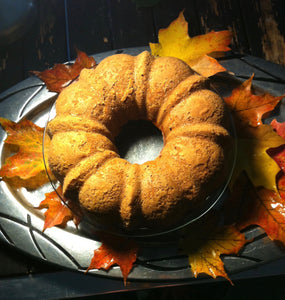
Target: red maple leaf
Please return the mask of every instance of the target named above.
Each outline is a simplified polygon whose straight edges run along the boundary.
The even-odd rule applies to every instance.
[[[96,63],[93,57],[88,57],[84,52],[77,50],[77,57],[74,64],[57,64],[52,68],[41,72],[37,71],[33,71],[31,72],[40,78],[46,85],[49,91],[57,92],[61,92],[63,88],[67,86],[78,77],[82,69],[87,68],[91,68],[95,67]]]
[[[94,254],[90,264],[86,272],[92,269],[101,269],[109,270],[111,266],[116,264],[120,267],[123,277],[125,286],[128,275],[133,267],[133,265],[137,258],[138,246],[134,240],[119,236],[112,236],[114,235],[100,233],[101,240],[102,244],[99,248],[94,251]]]
[[[283,172],[285,171],[285,147],[284,145],[279,147],[270,149],[267,150],[268,154],[274,159]],[[277,133],[280,136],[285,140],[285,121],[284,123],[280,123],[278,122],[274,119],[271,123],[271,125],[273,128]]]
[[[280,123],[275,119],[273,119],[271,123],[271,125],[273,128],[278,134],[279,135],[283,138],[285,139],[285,121],[284,123]]]

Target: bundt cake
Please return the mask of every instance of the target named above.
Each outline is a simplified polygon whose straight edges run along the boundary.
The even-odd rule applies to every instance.
[[[154,57],[147,50],[135,57],[130,55],[122,54],[113,55],[106,58],[94,69],[82,69],[79,79],[61,92],[56,102],[56,117],[47,124],[47,131],[51,138],[48,161],[52,171],[63,187],[64,197],[78,201],[85,214],[102,224],[112,224],[129,230],[144,227],[152,228],[157,227],[164,228],[178,223],[197,207],[205,204],[207,196],[215,191],[224,182],[227,175],[228,150],[225,150],[230,141],[226,108],[220,96],[209,88],[209,80],[194,73],[192,69],[181,60],[170,57]],[[119,156],[114,140],[126,122],[140,119],[150,121],[161,130],[164,140],[164,146],[157,158],[142,164],[133,164]]]

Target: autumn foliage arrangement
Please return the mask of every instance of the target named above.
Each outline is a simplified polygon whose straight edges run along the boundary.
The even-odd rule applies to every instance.
[[[231,96],[223,98],[231,112],[236,130],[237,154],[236,164],[229,187],[229,195],[219,212],[211,212],[195,223],[185,228],[178,245],[182,253],[188,256],[189,264],[195,277],[203,273],[213,277],[222,276],[231,282],[220,255],[237,254],[249,242],[241,231],[252,225],[261,226],[272,241],[277,240],[285,246],[285,123],[279,123],[274,119],[271,124],[264,124],[264,120],[275,108],[285,95],[276,97],[269,94],[255,95],[252,90],[253,76],[233,90]],[[171,23],[168,28],[159,30],[158,44],[150,44],[152,54],[156,56],[173,56],[183,60],[198,73],[208,77],[227,70],[215,59],[230,50],[231,33],[228,31],[214,32],[191,38],[188,34],[188,25],[181,11],[178,18]],[[15,154],[7,158],[0,170],[1,179],[15,187],[24,187],[34,190],[49,181],[43,160],[42,151],[43,129],[28,120],[22,120],[18,123],[0,117],[0,124],[7,133],[5,143]],[[94,255],[87,270],[94,269],[108,269],[114,265],[120,266],[125,284],[128,276],[135,264],[140,246],[133,240],[98,232],[102,246],[94,250]],[[77,51],[77,60],[71,65],[58,64],[46,71],[33,73],[43,80],[50,91],[59,92],[77,78],[83,68],[96,68],[96,61],[81,51]],[[71,203],[63,203],[61,197],[61,187],[56,191],[49,193],[36,209],[46,209],[43,231],[54,226],[65,227],[69,221],[78,226],[81,220],[80,210]],[[48,137],[44,146],[47,154],[49,143]]]

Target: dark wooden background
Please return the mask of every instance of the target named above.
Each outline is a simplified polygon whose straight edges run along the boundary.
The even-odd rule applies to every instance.
[[[12,32],[9,37],[5,36],[0,42],[0,93],[30,75],[29,70],[43,70],[52,66],[56,63],[67,61],[76,57],[75,47],[89,54],[93,54],[107,50],[137,46],[144,46],[151,42],[157,42],[158,29],[167,27],[171,21],[177,18],[180,11],[184,10],[185,17],[189,24],[189,35],[193,36],[206,33],[211,30],[222,30],[229,29],[233,31],[232,48],[234,52],[256,56],[285,66],[285,0],[279,0],[176,0],[34,0],[34,11],[21,26],[21,32]]]

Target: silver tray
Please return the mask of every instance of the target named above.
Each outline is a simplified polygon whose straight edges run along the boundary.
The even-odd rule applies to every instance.
[[[44,216],[41,211],[34,209],[45,197],[45,193],[54,191],[50,183],[35,191],[31,192],[23,188],[16,190],[4,182],[0,181],[0,239],[6,243],[23,251],[39,259],[62,267],[84,273],[90,263],[93,253],[101,244],[87,228],[76,229],[71,223],[64,229],[56,227],[47,229],[43,234]],[[195,279],[189,266],[187,257],[179,254],[177,236],[170,234],[164,236],[139,240],[141,248],[136,265],[128,276],[128,280],[159,281],[179,281]],[[23,118],[28,118],[41,127],[45,126],[50,110],[56,98],[56,94],[48,91],[43,83],[37,77],[31,77],[18,84],[0,95],[0,116],[17,122]],[[227,271],[229,275],[264,264],[284,256],[284,252],[266,236],[260,228],[254,228],[245,232],[247,238],[254,238],[253,242],[247,245],[238,256],[225,256],[223,260]],[[280,95],[280,84],[274,81],[274,77],[256,69],[240,58],[230,58],[223,61],[228,71],[236,72],[241,69],[241,75],[248,78],[250,75],[243,73],[247,69],[241,66],[241,62],[263,79],[255,85],[266,89],[271,93]],[[216,76],[214,82],[219,90],[226,95],[239,82],[237,78],[226,75]],[[117,53],[126,53],[135,55],[148,48],[144,47],[138,47],[106,52],[94,56],[97,62],[110,55]],[[98,270],[92,270],[88,273],[103,277],[122,278],[120,267],[113,267],[110,271]],[[6,137],[5,132],[0,128],[0,147],[1,164],[3,164],[5,157],[9,154],[3,142]],[[276,114],[280,121],[285,120],[283,105],[281,103],[281,108]]]

